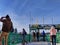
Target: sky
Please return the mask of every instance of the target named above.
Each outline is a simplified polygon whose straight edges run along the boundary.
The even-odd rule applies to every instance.
[[[44,24],[52,24],[52,17],[53,19],[53,24],[60,24],[60,0],[0,0],[0,19],[2,16],[6,16],[6,14],[10,14],[9,15],[13,23],[15,29],[16,27],[19,33],[20,32],[22,31],[22,27],[23,29],[24,27],[29,34],[29,24],[34,24],[38,23],[39,24],[43,24],[43,16],[44,18]],[[2,26],[2,25],[1,21],[0,24],[0,30]]]

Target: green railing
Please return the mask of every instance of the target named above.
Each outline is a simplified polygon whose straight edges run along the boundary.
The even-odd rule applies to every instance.
[[[17,34],[13,33],[10,33],[9,36],[8,41],[8,45],[14,45],[20,43],[22,43],[22,35]],[[26,34],[26,40],[27,42],[31,41],[32,43],[33,37],[33,36],[28,34],[27,36]],[[60,43],[60,33],[57,33],[56,42],[59,43]],[[46,34],[46,41],[49,41],[50,43],[50,35],[48,34]],[[3,42],[5,41],[1,41]],[[5,43],[3,43],[3,44],[4,44]]]

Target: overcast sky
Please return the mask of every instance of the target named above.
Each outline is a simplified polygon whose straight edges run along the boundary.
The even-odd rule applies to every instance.
[[[19,33],[21,30],[22,32],[22,28],[25,28],[28,33],[29,31],[29,24],[31,23],[35,24],[36,23],[43,24],[43,20],[42,22],[44,16],[44,24],[52,24],[52,16],[53,18],[53,23],[56,24],[60,24],[60,0],[0,0],[0,17],[5,16],[7,15],[5,14],[9,14],[13,22],[14,26],[14,28],[17,28]],[[0,22],[0,30],[2,26],[2,25]]]

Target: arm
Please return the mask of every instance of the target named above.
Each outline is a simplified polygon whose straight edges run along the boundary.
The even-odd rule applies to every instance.
[[[1,22],[5,21],[2,19],[6,17],[1,17],[0,20]]]
[[[1,17],[1,19],[5,18],[7,17]]]

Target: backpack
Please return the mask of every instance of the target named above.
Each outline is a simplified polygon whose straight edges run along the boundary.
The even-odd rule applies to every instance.
[[[27,32],[25,31],[23,31],[23,35],[27,35]]]
[[[43,30],[42,35],[45,36],[45,32]]]

